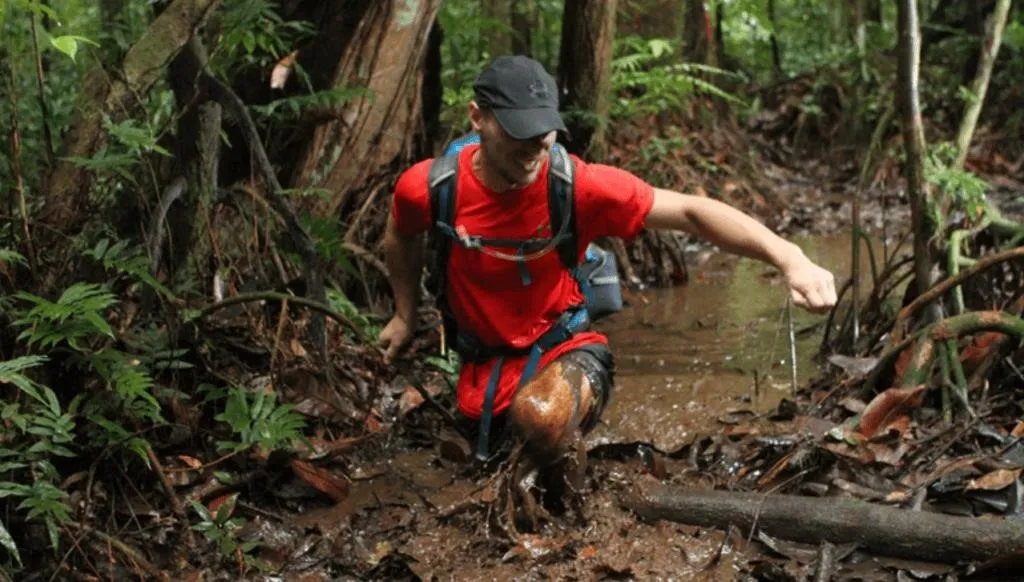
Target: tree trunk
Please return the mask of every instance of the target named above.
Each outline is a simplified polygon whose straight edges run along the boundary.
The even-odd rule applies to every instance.
[[[593,159],[601,160],[604,152],[605,119],[609,108],[608,96],[613,43],[615,32],[616,0],[565,0],[559,69],[560,87],[563,94],[562,107],[567,113],[567,125],[573,137],[568,146],[573,153]]]
[[[714,33],[716,52],[718,62],[723,65],[729,62],[729,57],[726,53],[724,41],[724,32],[723,27],[726,16],[726,8],[724,2],[720,1],[716,3],[715,12],[715,24]]]
[[[774,78],[778,78],[782,77],[783,73],[781,62],[781,53],[779,44],[777,40],[777,22],[775,4],[775,0],[768,0],[767,7],[769,20],[771,24],[770,41],[772,55],[773,71]]]
[[[915,272],[918,294],[923,294],[931,287],[934,277],[934,262],[929,241],[937,226],[927,213],[934,206],[923,176],[924,169],[923,156],[925,147],[918,91],[920,42],[916,0],[899,0],[898,6],[899,28],[899,87],[897,95],[900,103],[904,145],[907,159],[905,170],[911,209],[914,238]],[[926,319],[932,320],[938,315],[933,311]]]
[[[321,88],[365,87],[373,96],[359,96],[334,110],[328,120],[320,122],[311,129],[311,135],[294,166],[292,183],[298,188],[324,188],[331,194],[325,197],[312,196],[302,198],[303,209],[319,216],[337,216],[355,206],[354,193],[365,190],[375,173],[390,172],[396,159],[410,154],[416,147],[415,138],[422,135],[420,87],[422,66],[430,32],[440,5],[440,0],[429,0],[413,3],[396,0],[333,0],[321,25],[321,44],[305,52],[304,60],[317,79],[326,82]]]
[[[441,50],[443,39],[443,32],[439,22],[436,18],[429,34],[422,75],[422,116],[425,135],[423,140],[420,140],[420,146],[414,155],[417,160],[434,156],[433,146],[441,140],[442,128],[440,122],[440,113],[443,105],[442,56]]]
[[[710,20],[703,0],[686,0],[686,9],[683,28],[683,57],[685,61],[689,62],[713,65],[717,63],[714,52],[712,28],[710,24]]]
[[[513,3],[511,14],[511,26],[514,32],[511,39],[511,54],[524,55],[532,57],[532,29],[530,17],[531,12],[534,8],[534,0],[528,0]]]
[[[882,24],[883,20],[882,0],[867,0],[867,10],[865,16],[866,20],[874,23]]]
[[[858,59],[860,66],[861,80],[866,81],[868,76],[866,58],[867,54],[866,45],[867,36],[866,31],[866,23],[865,16],[867,0],[855,0],[854,13],[853,30]]]
[[[511,38],[510,31],[505,28],[509,26],[513,10],[509,0],[481,0],[481,9],[483,17],[490,20],[483,34],[484,38],[482,50],[490,55],[491,59],[500,56],[509,54],[511,47]]]
[[[169,66],[169,79],[176,99],[179,115],[175,157],[177,162],[175,173],[186,178],[186,186],[178,204],[180,211],[167,214],[170,239],[169,271],[178,282],[191,278],[206,279],[210,251],[209,240],[203,227],[215,191],[221,128],[221,106],[212,97],[207,76],[201,74],[207,65],[207,54],[200,39],[195,36]],[[155,267],[159,264],[160,248],[158,234],[163,226],[158,224],[155,230],[151,229],[152,255]],[[158,210],[165,211],[174,201],[162,199]]]
[[[995,11],[991,16],[989,29],[984,40],[978,64],[977,74],[972,83],[971,90],[974,97],[967,105],[964,117],[960,126],[957,139],[957,156],[953,168],[962,169],[967,156],[971,140],[987,91],[991,75],[1001,43],[1003,31],[1011,4],[1011,0],[998,0]]]
[[[163,73],[165,67],[189,41],[208,16],[219,4],[221,0],[174,0],[126,54],[116,75],[95,66],[82,82],[82,90],[70,129],[63,138],[59,161],[45,182],[48,186],[49,192],[40,216],[39,240],[55,240],[53,233],[59,232],[66,236],[77,235],[88,216],[88,199],[93,177],[92,173],[66,158],[92,158],[105,143],[106,135],[102,128],[103,115],[107,115],[115,124],[124,119],[140,105],[136,99],[147,94]]]
[[[848,28],[845,26],[847,7],[847,2],[833,2],[828,4],[829,8],[830,28],[831,38],[833,42],[840,42],[844,37],[845,32]]]
[[[124,27],[125,23],[123,18],[124,0],[100,0],[100,9],[101,19],[104,24],[105,31]],[[101,45],[100,52],[105,63],[110,62],[116,62],[115,59],[120,57],[119,53],[119,48],[114,40],[108,36]]]

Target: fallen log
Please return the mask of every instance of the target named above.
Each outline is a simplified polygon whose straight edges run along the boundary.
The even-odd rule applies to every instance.
[[[851,498],[815,498],[802,496],[677,489],[659,486],[626,500],[626,505],[644,519],[667,520],[686,524],[727,530],[731,526],[740,527],[745,536],[754,527],[771,536],[798,542],[820,544],[823,540],[837,544],[857,543],[863,550],[880,555],[944,563],[955,563],[988,559],[1024,550],[1024,522],[963,517],[882,506]]]

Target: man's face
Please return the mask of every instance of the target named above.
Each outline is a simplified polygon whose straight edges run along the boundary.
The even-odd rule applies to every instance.
[[[556,140],[556,132],[552,131],[531,139],[519,140],[513,138],[501,127],[493,113],[481,110],[475,103],[470,103],[470,118],[474,130],[480,135],[481,145],[481,153],[489,167],[512,188],[519,188],[532,183],[538,176],[543,164]]]

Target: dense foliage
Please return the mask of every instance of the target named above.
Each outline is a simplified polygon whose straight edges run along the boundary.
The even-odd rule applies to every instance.
[[[280,447],[302,439],[304,418],[274,392],[218,381],[199,354],[212,348],[194,329],[210,282],[167,277],[153,267],[146,227],[166,188],[164,168],[173,161],[181,110],[166,74],[123,120],[104,119],[105,143],[93,157],[72,160],[96,173],[89,195],[94,220],[85,231],[61,243],[73,248],[80,280],[62,281],[57,292],[45,292],[38,259],[53,249],[30,248],[28,236],[48,195],[45,180],[75,119],[87,71],[102,63],[108,75],[167,2],[67,0],[0,0],[0,136],[0,218],[0,424],[0,562],[9,573],[21,569],[33,531],[24,524],[42,524],[52,558],[68,550],[61,524],[92,520],[89,508],[73,507],[63,489],[72,475],[93,474],[98,463],[115,463],[125,475],[153,470],[155,433],[173,423],[168,409],[186,401],[211,413],[217,453]],[[706,3],[710,29],[721,19],[721,54],[716,62],[686,62],[682,35],[623,34],[616,38],[612,71],[610,120],[623,127],[657,114],[683,112],[693,98],[730,104],[732,114],[744,120],[768,107],[759,88],[808,76],[813,88],[801,97],[801,107],[810,117],[821,113],[820,90],[829,85],[843,95],[843,118],[862,131],[844,137],[863,145],[894,92],[895,9],[886,1],[871,20],[865,14],[863,42],[858,44],[857,22],[844,3],[827,0],[719,0]],[[980,43],[979,30],[968,30],[966,9],[940,9],[941,2],[921,2],[932,10],[922,86],[925,113],[937,138],[931,158],[931,180],[956,195],[962,208],[976,209],[984,199],[984,184],[975,175],[950,168],[947,142],[960,117]],[[271,0],[223,0],[201,33],[209,56],[208,71],[240,87],[255,77],[263,81],[297,49],[318,41],[314,23],[284,16]],[[518,34],[507,22],[485,15],[479,0],[447,0],[441,6],[442,141],[464,130],[464,112],[472,80],[489,59],[492,36]],[[307,71],[295,65],[291,90],[248,107],[265,139],[310,114],[345,103],[363,94],[359,86],[317,87]],[[1024,12],[1019,5],[1007,28],[986,110],[987,121],[1018,137],[1024,127],[1020,80],[1024,75]],[[558,68],[563,1],[539,0],[526,4],[532,54],[554,71]],[[343,264],[352,250],[333,217],[304,214],[303,223],[325,260]],[[231,541],[239,522],[199,504],[188,513],[198,529],[231,557],[252,548]],[[331,306],[372,337],[378,318],[360,311],[341,288],[330,289]],[[648,8],[643,0],[621,0],[620,21]],[[285,185],[290,200],[319,194]],[[219,138],[226,147],[241,137],[225,132]],[[282,257],[298,262],[294,250],[283,244]],[[779,46],[779,69],[773,64],[772,38]],[[228,280],[244,267],[224,267]],[[278,169],[288,162],[287,152],[279,152]],[[281,230],[269,217],[263,228]],[[197,346],[182,338],[200,338]]]

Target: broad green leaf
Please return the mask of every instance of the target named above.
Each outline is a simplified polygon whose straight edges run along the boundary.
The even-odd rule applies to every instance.
[[[652,53],[655,58],[659,58],[663,55],[671,52],[671,46],[669,42],[662,39],[652,39],[649,43],[650,48]]]
[[[15,559],[20,566],[22,564],[19,552],[16,544],[1,520],[0,523],[0,546],[4,547]]]
[[[71,36],[60,36],[58,37],[51,37],[50,41],[55,48],[69,57],[74,62],[78,48],[78,43],[77,39]]]

